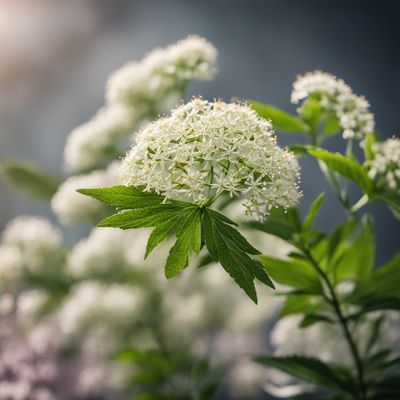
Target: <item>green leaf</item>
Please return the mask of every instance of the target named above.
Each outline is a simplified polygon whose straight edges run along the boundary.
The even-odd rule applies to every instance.
[[[287,373],[290,375],[302,380],[316,385],[325,387],[336,390],[342,390],[346,392],[351,392],[353,388],[350,382],[343,379],[341,375],[336,372],[334,367],[315,358],[311,358],[298,356],[284,357],[274,357],[260,356],[255,358],[255,361],[265,366],[275,368]]]
[[[199,208],[195,208],[184,218],[179,221],[180,225],[177,230],[177,240],[170,250],[165,267],[165,276],[169,279],[180,273],[188,264],[188,260],[191,249],[199,253],[200,247],[201,212]]]
[[[320,102],[317,98],[311,95],[308,99],[304,101],[300,109],[300,116],[303,121],[310,127],[310,131],[314,134],[316,134],[317,130],[323,114],[323,111],[321,107]]]
[[[400,293],[399,289],[400,285],[400,253],[398,253],[389,261],[385,264],[377,268],[368,276],[363,279],[358,280],[353,295],[355,299],[359,299],[366,298],[364,299],[373,298],[384,299],[394,297],[400,298]]]
[[[306,314],[300,324],[300,328],[305,328],[310,326],[316,323],[322,322],[329,323],[334,323],[334,321],[330,318],[324,315],[316,314]]]
[[[290,294],[287,298],[279,315],[281,319],[289,315],[298,314],[307,314],[326,309],[327,305],[325,301],[320,297],[303,294]]]
[[[216,211],[205,209],[203,216],[203,224],[205,243],[210,254],[214,261],[219,261],[223,267],[235,281],[247,294],[253,301],[257,303],[257,296],[254,284],[254,279],[257,278],[267,285],[273,288],[273,285],[268,276],[257,261],[250,258],[248,254],[260,254],[257,250],[246,241],[234,227],[225,222],[224,218],[221,218]]]
[[[359,164],[355,161],[339,153],[332,153],[328,151],[321,149],[309,149],[308,153],[315,158],[322,161],[332,170],[351,180],[362,188],[364,192],[368,194],[371,191],[372,183],[365,169]]]
[[[338,119],[334,113],[332,113],[325,118],[322,129],[321,130],[321,139],[325,139],[336,134],[337,133],[341,130],[341,127]]]
[[[273,208],[267,218],[262,223],[254,221],[244,224],[245,226],[262,231],[280,238],[286,241],[291,241],[295,235],[301,231],[301,223],[300,218],[298,214],[297,209],[293,208],[286,210],[286,211],[280,208]]]
[[[46,199],[50,199],[57,190],[58,184],[55,178],[50,175],[45,171],[30,163],[16,162],[9,162],[1,165],[0,167],[0,171],[3,176],[6,183],[11,187],[23,191],[32,196]]]
[[[305,230],[311,230],[314,219],[318,212],[320,208],[325,196],[325,192],[322,192],[311,205],[308,213],[304,221],[303,228]]]
[[[350,279],[358,280],[369,275],[373,268],[375,256],[375,243],[372,225],[371,221],[367,218],[363,218],[363,222],[362,229],[359,235],[344,252],[341,258],[336,265],[335,274],[337,282]]]
[[[270,105],[257,102],[256,101],[248,100],[247,102],[257,113],[261,117],[266,119],[270,119],[275,129],[281,131],[288,132],[292,132],[306,134],[308,133],[308,127],[300,119],[285,112],[277,108]]]
[[[320,294],[322,293],[322,289],[319,277],[314,268],[308,263],[304,261],[296,259],[282,260],[265,256],[261,256],[260,259],[268,274],[272,279],[281,284],[290,286],[294,288],[299,289],[307,293]]]
[[[160,205],[165,199],[164,197],[152,192],[144,192],[143,187],[127,186],[113,186],[113,187],[89,189],[78,189],[77,191],[82,194],[92,197],[110,206],[123,209],[133,209],[142,208]]]
[[[378,140],[377,135],[374,133],[370,133],[366,135],[364,141],[364,156],[365,160],[372,160],[374,157],[374,153],[372,149],[373,144]]]

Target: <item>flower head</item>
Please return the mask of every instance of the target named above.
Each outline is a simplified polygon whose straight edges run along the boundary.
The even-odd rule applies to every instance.
[[[136,144],[130,151],[122,163],[122,182],[127,185],[145,186],[146,190],[154,190],[171,199],[189,200],[201,205],[209,203],[220,194],[225,192],[232,196],[242,196],[246,198],[245,205],[249,213],[262,217],[267,214],[270,208],[276,206],[290,207],[295,204],[299,197],[297,186],[299,175],[299,167],[294,154],[277,146],[275,136],[270,122],[260,118],[246,105],[232,103],[228,104],[221,101],[209,102],[198,98],[176,108],[169,117],[159,119],[143,128],[138,135]]]
[[[22,215],[9,222],[4,231],[2,237],[2,244],[0,247],[0,251],[5,266],[1,267],[6,272],[8,264],[10,269],[13,264],[16,271],[21,268],[25,268],[31,272],[45,271],[53,263],[57,262],[61,253],[62,243],[62,235],[60,230],[53,226],[49,220],[39,217]],[[9,275],[14,277],[15,271]]]
[[[373,159],[367,162],[367,166],[369,167],[369,176],[390,189],[396,191],[400,191],[400,138],[394,137],[381,142],[377,142],[372,145]]]
[[[318,100],[319,104],[326,113],[336,115],[340,125],[343,130],[343,137],[346,139],[352,139],[363,140],[366,134],[371,133],[374,129],[375,124],[373,114],[369,112],[369,102],[362,96],[358,96],[353,93],[351,88],[341,79],[337,78],[333,75],[319,71],[314,71],[298,77],[293,84],[293,89],[291,99],[293,103],[298,103],[311,95]]]
[[[69,135],[64,151],[64,157],[68,170],[75,172],[79,172],[89,170],[100,166],[110,155],[114,157],[117,150],[115,147],[118,140],[128,134],[132,128],[132,122],[135,118],[135,112],[122,104],[115,104],[101,109],[91,120],[76,128]]]
[[[129,63],[115,72],[108,81],[106,98],[109,103],[119,102],[127,104],[136,108],[153,107],[159,99],[164,99],[182,90],[189,80],[209,80],[213,78],[216,72],[217,51],[213,45],[203,38],[198,36],[190,36],[185,39],[165,48],[155,49],[141,61]]]

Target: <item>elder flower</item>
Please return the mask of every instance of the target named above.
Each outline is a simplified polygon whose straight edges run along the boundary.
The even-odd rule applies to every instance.
[[[209,204],[222,193],[227,193],[231,196],[242,196],[246,199],[244,204],[249,214],[263,218],[271,208],[276,206],[291,207],[298,201],[300,195],[296,188],[299,177],[299,167],[295,156],[286,149],[282,149],[277,145],[275,135],[270,122],[257,116],[255,112],[245,105],[232,103],[228,104],[221,101],[209,102],[198,98],[174,109],[169,117],[159,119],[143,128],[137,136],[137,143],[130,151],[122,162],[122,182],[126,185],[144,186],[146,191],[153,190],[169,198],[191,201],[201,205]]]
[[[181,91],[191,79],[204,80],[210,80],[215,76],[216,70],[217,51],[213,45],[203,38],[198,36],[189,36],[189,37],[165,48],[155,49],[141,61],[127,64],[112,74],[107,84],[106,98],[109,103],[119,102],[141,109],[145,106],[149,109],[154,108],[159,99],[165,99]]]
[[[374,179],[386,186],[390,189],[396,191],[400,191],[400,138],[394,137],[382,142],[373,143],[372,149],[375,157],[372,160],[367,162],[369,169],[368,173],[371,179]]]
[[[353,93],[351,88],[341,79],[337,78],[333,75],[319,71],[314,71],[298,77],[293,84],[293,89],[291,97],[292,103],[296,104],[310,96],[314,96],[319,102],[323,110],[328,113],[334,113],[338,119],[340,125],[343,130],[343,137],[346,139],[352,139],[363,140],[365,135],[373,131],[375,126],[374,118],[373,114],[369,112],[369,102],[362,96],[358,96]]]

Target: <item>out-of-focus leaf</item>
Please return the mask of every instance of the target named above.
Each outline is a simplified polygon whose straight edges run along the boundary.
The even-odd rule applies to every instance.
[[[372,182],[368,176],[367,172],[362,166],[352,159],[343,155],[339,153],[332,153],[326,150],[322,149],[309,149],[308,153],[315,158],[322,161],[333,171],[338,173],[347,178],[351,180],[359,186],[366,194],[370,193],[372,186]]]
[[[320,297],[316,296],[312,296],[304,294],[292,294],[287,297],[279,315],[281,319],[289,315],[298,314],[306,314],[313,313],[318,311],[325,310],[327,306],[326,302]]]
[[[336,266],[335,273],[336,279],[338,282],[350,279],[361,279],[369,275],[373,267],[375,256],[375,241],[371,222],[368,218],[364,218],[361,232],[358,237],[354,240],[341,257]]]
[[[282,260],[265,256],[260,256],[260,259],[269,276],[278,283],[292,287],[308,293],[321,294],[322,288],[318,274],[310,264],[304,261],[296,259]]]
[[[334,323],[334,322],[330,317],[320,314],[306,314],[302,321],[301,320],[300,326],[301,328],[305,328],[310,326],[316,323],[324,322],[325,323]]]
[[[364,156],[365,160],[372,160],[374,157],[374,153],[372,149],[373,144],[378,140],[377,135],[374,133],[370,133],[366,135],[364,141]]]
[[[319,100],[313,96],[310,96],[307,100],[306,99],[300,109],[300,116],[303,121],[310,127],[311,132],[316,133],[322,117],[323,113]]]
[[[351,381],[344,380],[343,376],[337,373],[332,366],[315,358],[311,358],[298,356],[286,357],[274,357],[260,356],[255,358],[255,361],[265,366],[275,368],[287,373],[290,375],[307,382],[332,389],[348,392],[353,392],[353,387]]]
[[[300,119],[285,112],[279,109],[268,104],[265,104],[250,100],[246,101],[257,113],[257,114],[263,118],[270,119],[275,129],[280,131],[297,133],[308,134],[308,129],[307,125],[303,123]]]
[[[303,229],[306,230],[310,230],[312,227],[313,222],[320,208],[325,196],[326,195],[323,191],[314,201],[311,205],[308,213],[304,220]]]
[[[3,163],[0,167],[0,171],[8,185],[13,188],[23,191],[29,195],[36,197],[47,199],[51,198],[57,190],[58,184],[56,179],[45,171],[32,164],[23,162],[9,162],[7,163]]]

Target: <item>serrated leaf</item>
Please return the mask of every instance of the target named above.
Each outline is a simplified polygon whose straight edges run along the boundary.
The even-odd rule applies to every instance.
[[[5,181],[10,187],[23,191],[32,196],[46,199],[50,199],[57,190],[58,184],[55,178],[53,177],[45,171],[32,164],[23,162],[10,162],[4,163],[0,166],[0,171],[3,176]]]
[[[185,217],[181,217],[180,221],[181,225],[177,228],[177,234],[176,232],[177,240],[170,250],[165,267],[165,276],[169,279],[180,273],[188,264],[188,260],[191,249],[195,250],[196,252],[200,250],[200,231],[201,222],[200,209],[194,207]]]
[[[267,285],[273,287],[273,285],[268,276],[257,261],[249,257],[249,254],[260,254],[253,246],[251,246],[248,242],[233,226],[225,222],[216,211],[205,209],[203,217],[203,224],[205,243],[210,254],[214,261],[219,261],[223,267],[235,281],[248,295],[254,302],[257,302],[257,296],[253,280],[257,278]]]
[[[323,386],[334,390],[352,391],[353,388],[350,382],[344,380],[342,376],[338,374],[332,366],[315,358],[298,356],[286,357],[274,357],[260,356],[253,359],[257,362],[265,366],[275,368],[287,373],[290,375],[302,380],[319,386]]]
[[[308,129],[307,125],[303,123],[300,119],[285,112],[279,109],[268,104],[261,103],[251,100],[246,101],[257,113],[261,117],[266,119],[270,119],[273,125],[274,129],[281,131],[308,134]]]
[[[320,208],[325,196],[325,192],[322,192],[314,201],[311,205],[308,213],[304,221],[303,228],[305,230],[310,230],[312,227],[313,222]]]
[[[369,193],[371,191],[372,183],[366,171],[362,166],[352,159],[343,155],[339,153],[332,153],[326,150],[320,149],[309,149],[308,153],[315,158],[322,161],[333,171],[338,173],[347,178],[351,180],[358,185],[365,193]]]
[[[117,185],[112,187],[89,189],[78,189],[77,191],[82,194],[92,197],[112,207],[124,209],[134,209],[155,206],[159,205],[166,199],[162,196],[151,192],[145,192],[143,187]]]

